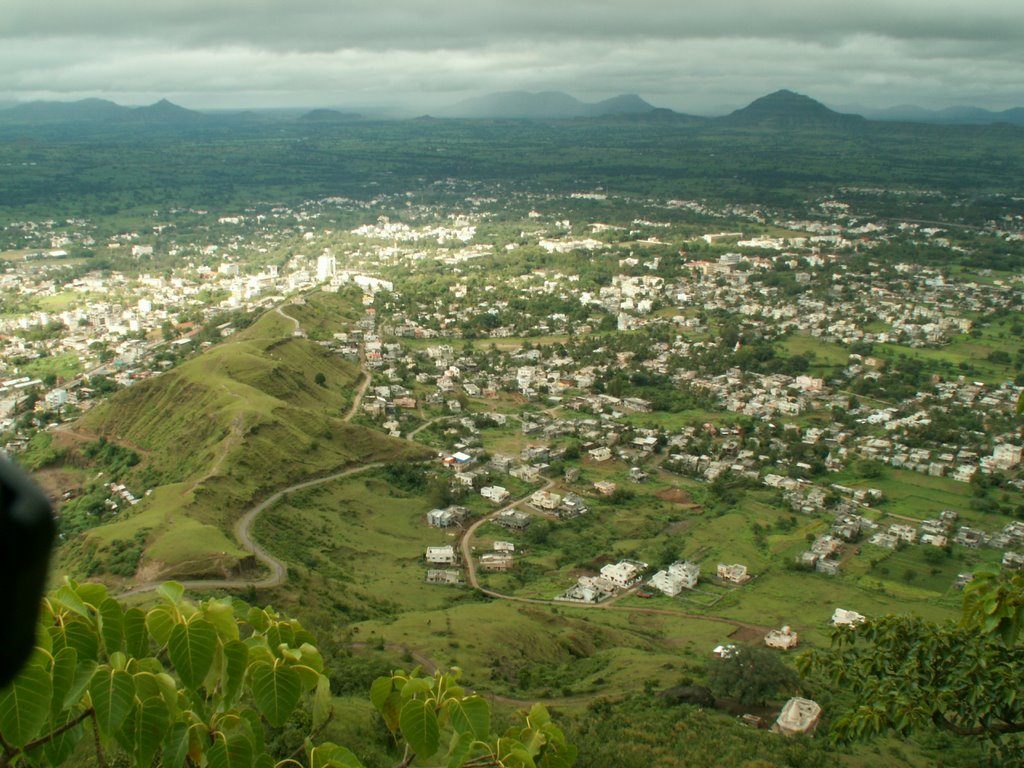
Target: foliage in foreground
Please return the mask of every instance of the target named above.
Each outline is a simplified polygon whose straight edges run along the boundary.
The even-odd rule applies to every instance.
[[[207,600],[197,605],[185,600],[182,585],[168,582],[157,590],[162,602],[148,611],[126,607],[108,595],[104,585],[68,583],[44,599],[35,653],[15,680],[0,693],[0,765],[59,766],[83,749],[87,729],[92,731],[97,764],[125,763],[141,768],[154,765],[223,768],[270,768],[286,764],[319,768],[354,768],[362,765],[350,749],[329,743],[314,745],[313,740],[333,716],[330,686],[312,637],[295,620],[227,598]],[[490,733],[490,705],[457,685],[458,672],[427,677],[400,672],[374,681],[370,696],[404,756],[400,765],[443,763],[449,767],[570,768],[576,753],[539,704],[524,718],[524,723],[499,737]],[[303,704],[312,708],[311,729],[303,746],[290,755],[270,755],[267,733],[282,727]]]
[[[802,659],[804,671],[820,674],[854,697],[854,704],[832,721],[831,734],[841,740],[856,740],[887,732],[903,734],[935,728],[963,737],[983,741],[994,764],[1024,764],[1024,702],[1019,683],[1024,672],[1024,648],[1020,641],[1024,618],[1024,578],[1020,574],[1004,579],[993,573],[979,573],[965,591],[963,617],[959,625],[936,624],[911,616],[885,616],[856,627],[836,629],[830,652],[809,654]]]

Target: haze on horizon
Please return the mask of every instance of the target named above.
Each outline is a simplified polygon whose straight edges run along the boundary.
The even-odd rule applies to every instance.
[[[194,109],[296,107],[392,108],[421,113],[498,90],[564,91],[588,102],[634,92],[654,105],[697,114],[721,114],[782,87],[805,93],[835,108],[881,108],[906,104],[935,108],[966,104],[997,110],[1024,105],[1024,15],[1017,0],[958,2],[864,0],[860,4],[780,0],[768,6],[756,0],[726,0],[701,8],[655,0],[573,0],[547,1],[451,0],[429,5],[413,0],[292,0],[165,0],[157,5],[147,3],[8,0],[0,27],[0,103],[102,97],[124,104],[147,104],[164,97]]]

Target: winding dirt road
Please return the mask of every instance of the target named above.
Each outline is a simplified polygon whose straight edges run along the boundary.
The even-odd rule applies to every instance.
[[[267,552],[254,541],[251,534],[252,525],[260,515],[288,493],[327,483],[385,465],[381,461],[346,469],[325,476],[302,481],[277,491],[248,510],[235,524],[234,533],[239,543],[269,570],[269,575],[257,580],[240,578],[232,579],[194,579],[181,582],[186,589],[246,589],[250,587],[265,589],[276,587],[284,583],[287,576],[287,565]],[[357,389],[351,408],[342,419],[348,423],[357,413],[371,380],[370,372],[363,368],[363,380]],[[155,590],[162,581],[139,585],[119,594],[124,596],[144,593]],[[277,306],[274,311],[295,324],[295,331],[301,331],[299,320],[284,313],[282,309],[291,303]]]

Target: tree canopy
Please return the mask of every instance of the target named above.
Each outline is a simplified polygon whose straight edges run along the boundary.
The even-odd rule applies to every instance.
[[[182,585],[171,582],[158,587],[160,603],[146,611],[120,604],[100,585],[69,582],[44,599],[36,649],[16,678],[0,692],[0,765],[59,766],[85,748],[86,729],[92,730],[96,763],[102,767],[115,762],[141,768],[157,765],[196,768],[271,768],[288,764],[313,768],[358,768],[362,763],[348,747],[313,741],[333,716],[330,685],[313,638],[298,622],[230,598],[211,599],[195,604],[185,599]],[[539,704],[503,735],[492,734],[489,703],[458,685],[458,671],[423,677],[417,670],[377,678],[369,694],[402,755],[400,766],[444,764],[451,767],[570,768],[577,754]],[[311,710],[305,743],[290,754],[275,754],[270,736],[303,708]]]
[[[743,705],[761,705],[781,690],[791,690],[798,683],[796,674],[779,659],[778,653],[760,646],[744,646],[709,660],[707,667],[707,684],[717,696],[735,698]]]
[[[831,732],[839,740],[853,740],[892,731],[902,734],[933,727],[961,736],[985,740],[995,764],[1020,764],[1024,759],[1024,701],[1020,682],[1024,673],[1024,647],[1019,640],[1024,618],[1024,578],[1019,573],[1008,577],[980,571],[965,589],[963,616],[959,623],[938,624],[911,616],[884,616],[857,626],[836,628],[831,650],[808,654],[801,660],[805,672],[821,675],[853,698],[852,704],[832,721]]]

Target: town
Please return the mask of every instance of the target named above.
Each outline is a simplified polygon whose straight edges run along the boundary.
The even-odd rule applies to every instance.
[[[1003,267],[1024,241],[1022,216],[967,229],[871,217],[838,195],[822,197],[801,217],[752,206],[714,206],[698,201],[621,198],[599,188],[570,194],[504,192],[451,178],[438,185],[447,202],[420,202],[416,191],[359,200],[342,197],[230,210],[158,210],[129,230],[83,219],[9,222],[0,233],[4,311],[0,319],[0,434],[5,452],[32,469],[58,466],[77,419],[114,393],[177,369],[273,312],[295,324],[291,334],[366,372],[366,385],[354,402],[353,423],[429,448],[434,460],[411,465],[401,480],[423,491],[403,535],[420,552],[417,566],[400,570],[405,585],[443,595],[468,587],[490,598],[554,606],[650,609],[725,620],[693,654],[730,654],[735,633],[781,651],[827,642],[828,631],[900,602],[931,617],[950,617],[975,567],[1024,568],[1022,441],[1015,414],[1024,388],[1022,276]],[[65,473],[48,489],[60,505],[62,539],[70,542],[99,524],[142,514],[161,477],[131,470],[141,459],[135,450],[102,441],[85,445],[102,470],[94,477]],[[151,566],[144,527],[131,539],[117,539],[91,571],[131,578]],[[490,664],[491,679],[535,693],[529,673]],[[367,613],[363,630],[400,643],[381,617]],[[973,248],[994,254],[991,267],[966,268],[961,257]],[[562,692],[592,691],[605,677],[596,673]],[[801,726],[779,724],[787,733],[814,729],[819,708]],[[801,589],[818,598],[803,605],[785,596]],[[852,190],[850,201],[886,194],[879,190]]]

